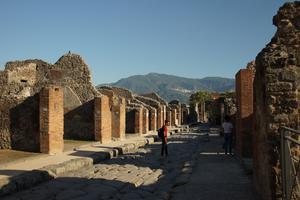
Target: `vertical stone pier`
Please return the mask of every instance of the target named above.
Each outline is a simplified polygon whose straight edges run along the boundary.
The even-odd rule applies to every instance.
[[[140,107],[138,108],[136,108],[135,111],[134,116],[135,114],[134,132],[140,134],[144,133],[143,132],[143,112],[144,108]]]
[[[64,146],[63,133],[64,135],[64,120],[63,97],[63,89],[59,87],[54,86],[50,86],[42,89],[40,93],[40,101],[39,103],[40,117],[39,121],[40,125],[40,153],[54,154],[58,153],[63,152]]]
[[[252,150],[253,120],[253,83],[254,71],[247,69],[241,69],[236,75],[236,100],[237,104],[236,123],[236,153],[240,158],[245,157],[252,157]]]
[[[94,102],[94,114],[95,140],[100,142],[103,143],[111,141],[112,136],[111,123],[111,112],[110,108],[109,97],[103,95],[99,97],[95,97]]]
[[[171,125],[172,117],[172,113],[171,109],[168,108],[167,111],[167,119],[170,123]]]
[[[142,132],[143,134],[147,134],[149,131],[149,110],[145,108],[143,110],[143,130]]]
[[[151,109],[149,112],[149,121],[150,119],[149,124],[149,130],[156,131],[157,125],[157,110],[155,109]]]
[[[177,124],[177,110],[173,108],[172,107],[171,114],[171,124],[170,122],[171,126],[176,126]]]
[[[163,125],[163,117],[164,113],[163,115],[164,111],[163,113],[164,105],[163,107],[162,105],[158,107],[157,112],[157,129],[161,128]]]
[[[125,98],[121,98],[114,96],[112,98],[111,104],[112,112],[112,123],[111,121],[112,129],[112,136],[113,138],[124,139],[125,137],[125,126],[126,122],[125,118],[126,114],[126,105]]]

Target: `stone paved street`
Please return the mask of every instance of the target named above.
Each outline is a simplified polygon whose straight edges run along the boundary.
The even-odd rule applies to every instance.
[[[211,155],[207,152],[216,152],[220,146],[221,138],[217,137],[209,137],[206,135],[198,133],[183,133],[171,136],[168,147],[170,156],[166,158],[160,156],[160,144],[159,142],[140,148],[135,152],[129,153],[96,165],[92,168],[73,172],[46,183],[37,186],[31,189],[17,193],[13,195],[5,197],[4,200],[21,200],[25,199],[38,200],[59,200],[70,199],[74,200],[85,199],[125,199],[190,199],[255,199],[251,191],[251,184],[249,179],[245,175],[234,158],[223,155]]]

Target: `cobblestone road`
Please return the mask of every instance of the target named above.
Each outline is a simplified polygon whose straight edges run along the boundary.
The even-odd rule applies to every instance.
[[[87,200],[100,199],[154,199],[169,199],[169,193],[174,185],[179,185],[187,181],[188,174],[192,172],[193,161],[196,155],[196,151],[200,143],[201,134],[194,133],[176,134],[171,137],[168,145],[169,157],[160,157],[160,141],[139,149],[135,152],[129,153],[96,165],[90,169],[85,169],[71,173],[51,181],[4,198],[6,200],[12,199],[17,200],[60,200],[69,199],[76,200],[83,199]]]
[[[213,186],[214,179],[210,177],[215,172],[211,169],[209,174],[205,174],[207,169],[209,173],[210,165],[204,166],[202,175],[195,180],[192,178],[194,174],[194,169],[199,175],[199,166],[204,160],[199,160],[201,152],[207,143],[210,143],[209,137],[198,133],[184,133],[174,135],[170,138],[168,146],[169,154],[168,158],[160,156],[160,144],[159,142],[140,148],[135,152],[129,153],[93,166],[93,168],[77,171],[27,190],[2,198],[5,200],[61,200],[69,199],[76,200],[120,199],[124,200],[147,199],[190,199],[213,199],[214,194],[210,194],[209,189],[205,185],[205,179],[208,179],[208,186],[216,188],[221,185]],[[201,188],[190,187],[190,182],[197,185],[197,180],[202,180],[201,185],[203,193],[203,198],[201,198]],[[238,175],[244,177],[238,181],[247,181],[247,188],[250,184],[249,180],[239,172]],[[191,197],[191,193],[196,193],[196,196]],[[236,164],[237,169],[233,168],[235,170],[240,170]],[[216,193],[215,189],[210,192]],[[229,177],[230,181],[234,177]],[[218,172],[217,176],[222,175]],[[223,166],[216,166],[219,168]]]

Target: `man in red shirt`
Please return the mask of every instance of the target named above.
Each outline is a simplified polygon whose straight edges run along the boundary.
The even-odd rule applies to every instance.
[[[167,141],[167,135],[168,131],[167,126],[169,125],[169,121],[167,120],[165,120],[165,123],[163,127],[162,127],[164,131],[164,136],[162,138],[162,143],[161,156],[165,155],[164,154],[164,152],[166,156],[168,156]]]

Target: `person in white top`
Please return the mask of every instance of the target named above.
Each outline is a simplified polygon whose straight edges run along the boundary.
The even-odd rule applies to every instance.
[[[225,150],[225,154],[227,154],[229,151],[229,154],[232,154],[232,148],[233,132],[232,134],[233,130],[233,126],[231,122],[230,123],[230,118],[229,116],[225,116],[225,120],[222,125],[224,136],[224,144],[223,146]]]

